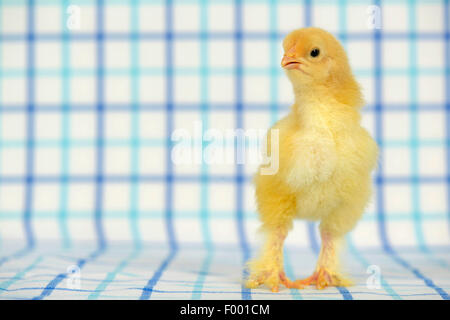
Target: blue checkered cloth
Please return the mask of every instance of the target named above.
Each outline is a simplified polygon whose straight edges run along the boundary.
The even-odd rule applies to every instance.
[[[0,10],[0,299],[450,299],[450,227],[449,198],[450,146],[449,1],[281,0],[166,0],[93,1],[87,0],[2,0]],[[335,34],[346,47],[354,72],[363,88],[367,104],[363,109],[363,124],[376,139],[381,149],[380,164],[374,176],[375,192],[372,203],[354,231],[348,235],[344,261],[356,284],[352,288],[284,289],[275,294],[266,289],[246,289],[242,284],[244,262],[256,252],[258,222],[251,181],[256,164],[176,165],[171,161],[172,133],[181,127],[191,131],[193,123],[201,122],[204,131],[210,128],[266,129],[287,112],[293,100],[290,84],[279,66],[282,39],[290,30],[311,25],[324,28]],[[285,269],[290,278],[307,277],[313,270],[321,242],[315,224],[298,221],[288,238],[285,253]]]

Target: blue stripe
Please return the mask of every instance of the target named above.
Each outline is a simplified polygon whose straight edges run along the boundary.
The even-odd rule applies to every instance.
[[[104,39],[113,41],[128,40],[132,37],[141,40],[163,40],[166,36],[159,32],[141,32],[137,33],[121,32],[109,32],[104,35]],[[443,33],[435,32],[391,32],[384,35],[385,38],[391,40],[403,40],[409,38],[412,34],[416,39],[425,40],[441,40],[444,35],[446,39],[450,39],[450,32]],[[366,41],[372,37],[372,32],[350,32],[345,34],[339,33],[335,34],[340,38],[345,37],[349,40],[356,41]],[[180,31],[173,35],[174,39],[181,40],[196,40],[203,35],[198,32]],[[18,34],[0,34],[0,41],[7,42],[17,42],[26,40],[26,35]],[[41,42],[60,40],[61,35],[56,33],[38,33],[35,38]],[[267,32],[256,32],[250,31],[243,34],[243,38],[257,40],[266,40],[269,36]],[[213,38],[219,40],[229,40],[234,37],[232,33],[226,32],[209,32],[205,35],[209,38]],[[81,32],[72,35],[72,39],[78,41],[91,41],[96,39],[95,34]],[[282,40],[286,34],[282,32],[275,34],[279,40]],[[311,0],[304,0],[306,5],[305,9],[311,6]],[[311,17],[305,16],[305,21],[309,21]]]
[[[171,156],[172,145],[171,136],[173,129],[173,104],[174,106],[173,72],[173,4],[172,0],[167,0],[165,9],[166,27],[166,36],[165,40],[166,44],[166,103],[167,101],[166,110],[166,136],[167,140],[166,151],[166,161],[167,165],[166,170],[166,200],[165,198],[166,206],[166,224],[170,247],[175,250],[178,247],[173,222],[173,183],[174,177]]]
[[[3,73],[4,65],[3,67],[2,58],[3,54],[2,49],[2,44],[0,41],[0,88],[2,85],[2,81],[4,76]],[[0,171],[1,173],[2,162],[1,164],[2,158],[2,149],[0,146]],[[2,3],[0,3],[0,16],[2,16]],[[0,233],[0,249],[2,246],[2,236]],[[0,92],[0,101],[2,101],[2,92]],[[1,122],[2,114],[0,111],[0,124]],[[0,141],[2,141],[1,132],[0,133]],[[0,200],[1,198],[1,192],[0,194]],[[1,267],[1,263],[0,261],[0,265]],[[1,258],[0,260],[1,262]]]
[[[132,105],[131,134],[131,174],[136,177],[139,173],[139,91],[139,80],[140,76],[139,67],[139,45],[136,39],[132,37],[131,46],[130,62],[131,68],[131,91]],[[133,179],[132,181],[130,193],[130,228],[134,244],[137,248],[141,246],[141,239],[138,216],[139,212],[139,179]],[[132,31],[137,31],[139,24],[139,0],[133,0],[131,3],[132,6],[130,19],[132,24]]]
[[[382,64],[381,57],[382,59],[381,50],[381,29],[373,29],[374,53],[374,59],[375,77],[374,85],[375,117],[375,139],[379,147],[379,159],[383,159],[383,150],[382,131],[383,133],[382,118],[383,109],[382,102]],[[378,228],[382,245],[385,250],[388,246],[388,241],[386,231],[384,207],[384,194],[383,181],[384,177],[383,172],[383,163],[379,163],[375,177],[376,181],[376,194],[377,200],[376,202],[378,214]],[[380,7],[380,0],[375,0],[373,5]]]
[[[34,248],[35,247],[31,247],[27,246],[26,247],[21,249],[10,255],[6,256],[0,258],[0,267],[5,263],[11,260],[20,258],[32,252]]]
[[[191,299],[193,300],[197,300],[201,298],[203,287],[206,277],[209,272],[210,267],[212,263],[214,254],[214,250],[208,247],[205,258],[202,264],[200,271],[199,271],[197,280],[194,286],[193,287]]]
[[[50,139],[46,140],[35,141],[35,146],[41,148],[54,148],[60,146],[61,141],[57,139]],[[143,147],[159,147],[164,146],[166,140],[162,139],[145,139],[138,144]],[[426,147],[444,147],[446,143],[442,140],[436,139],[427,139],[417,141]],[[127,146],[129,141],[125,139],[111,139],[103,142],[106,147],[123,147]],[[86,148],[95,146],[95,142],[85,139],[76,139],[71,142],[72,147]],[[27,143],[17,140],[13,140],[5,142],[0,142],[0,146],[5,149],[12,148],[22,148]],[[407,147],[411,144],[405,140],[392,140],[385,143],[385,148]],[[251,147],[256,148],[257,146],[256,140],[252,140],[247,142],[247,147]],[[425,176],[424,180],[416,176],[411,177],[416,181],[426,181],[433,176]],[[230,144],[233,139],[224,139],[224,143]],[[440,178],[445,180],[445,175]]]
[[[415,176],[419,175],[419,166],[418,143],[418,123],[417,114],[418,110],[417,105],[418,94],[417,81],[418,74],[417,73],[417,48],[415,39],[411,36],[409,43],[409,54],[410,64],[409,68],[410,72],[409,77],[411,110],[410,113],[411,139],[410,143],[411,155],[410,159],[411,163],[412,175]],[[412,184],[412,212],[416,237],[420,250],[427,251],[422,230],[422,226],[420,210],[420,196],[418,184],[414,182]],[[415,0],[408,1],[409,26],[410,30],[416,30],[416,4]]]
[[[145,147],[160,147],[164,146],[166,141],[165,138],[160,139],[156,138],[151,139],[136,139],[135,141],[126,139],[105,139],[104,143],[105,147],[125,147],[130,145],[130,143],[134,143],[138,146]],[[65,141],[58,139],[42,139],[35,141],[35,147],[42,148],[52,148],[59,147]],[[445,147],[446,143],[445,139],[421,139],[416,142],[425,147]],[[18,140],[10,140],[8,141],[0,141],[0,147],[5,149],[10,148],[22,148],[26,145],[26,141]],[[393,139],[384,143],[385,148],[409,147],[411,145],[410,141],[401,139],[397,140]],[[70,141],[71,147],[86,148],[95,146],[95,142],[88,139],[75,139]],[[256,148],[257,146],[256,140],[248,141],[247,146]],[[224,139],[224,143],[231,143],[232,139]],[[209,144],[205,143],[203,144],[205,147]]]
[[[246,75],[263,76],[272,73],[279,75],[284,75],[278,66],[274,66],[266,67],[262,66],[260,67],[247,67],[242,72]],[[96,75],[96,69],[92,68],[68,68],[72,75],[78,77],[90,77]],[[139,70],[140,74],[147,76],[163,76],[165,72],[164,67],[141,67]],[[61,72],[60,68],[39,68],[35,70],[35,76],[46,77],[59,76]],[[443,76],[445,73],[445,69],[436,67],[422,67],[418,66],[417,71],[424,75],[428,75]],[[26,76],[26,70],[19,68],[11,68],[5,67],[2,74],[6,77],[15,78],[20,78]],[[106,76],[127,76],[130,72],[129,68],[111,67],[104,71]],[[234,71],[232,68],[218,67],[211,67],[207,69],[209,73],[216,75],[228,76],[233,75]],[[177,75],[182,75],[189,76],[201,74],[201,69],[196,67],[177,67]],[[395,68],[384,69],[385,75],[396,76],[407,76],[411,71],[407,68]],[[354,68],[354,74],[360,77],[369,78],[372,76],[373,68]],[[269,35],[278,43],[282,40],[274,36],[274,34]],[[347,38],[345,34],[342,34],[338,37],[343,40]],[[270,62],[273,64],[278,62],[278,58]],[[208,37],[202,32],[203,38]],[[71,40],[74,36],[70,35]],[[65,38],[64,35],[60,38]],[[61,105],[57,104],[58,108]]]
[[[40,300],[44,299],[50,295],[51,295],[54,290],[63,280],[67,278],[68,274],[67,271],[66,273],[62,273],[58,274],[55,278],[51,280],[43,290],[39,296],[35,296],[32,300]],[[104,248],[100,248],[94,252],[90,255],[87,258],[78,260],[79,261],[75,264],[80,269],[84,268],[83,267],[86,263],[96,259],[96,258],[104,252]]]
[[[64,0],[61,4],[62,21],[61,22],[63,26],[62,49],[62,67],[61,71],[62,83],[62,120],[61,129],[62,133],[61,146],[61,176],[67,176],[69,171],[69,151],[70,145],[69,141],[70,125],[70,109],[69,105],[70,89],[70,42],[69,44],[70,38],[67,29],[65,26],[66,20],[66,11],[69,5],[69,0]],[[68,209],[68,185],[67,181],[61,181],[60,198],[60,208],[59,221],[60,229],[63,245],[63,247],[68,248],[71,246],[71,242],[70,235],[67,223]]]
[[[243,96],[243,77],[242,75],[243,65],[242,24],[242,0],[235,0],[234,5],[235,9],[235,50],[236,72],[235,86],[236,104],[236,128],[240,129],[244,127],[242,114]],[[243,165],[236,163],[236,174],[235,178],[236,188],[236,212],[237,228],[240,246],[243,252],[243,257],[244,263],[250,258],[250,252],[246,237],[243,214],[243,194],[244,190],[243,185]],[[247,300],[251,299],[251,290],[247,288],[242,283],[242,299]],[[244,267],[243,274],[243,279],[247,278],[248,272]]]
[[[207,181],[207,179],[212,182],[232,182],[236,180],[236,177],[232,177],[225,175],[218,174],[205,176],[200,175],[186,174],[178,175],[175,177],[162,174],[147,174],[138,176],[130,175],[111,174],[102,178],[103,182],[128,182],[134,180],[138,180],[144,182],[160,182],[169,179],[173,181],[186,183],[193,182]],[[449,177],[435,176],[423,176],[419,177],[401,176],[394,176],[384,177],[378,176],[375,181],[379,185],[384,183],[395,184],[402,184],[414,182],[420,182],[425,184],[446,183],[448,178]],[[58,175],[42,175],[34,177],[34,182],[39,184],[44,183],[53,183],[61,181],[65,181],[81,183],[90,183],[96,180],[97,176],[85,175],[80,174],[63,177]],[[23,182],[24,178],[23,176],[15,175],[5,175],[0,177],[0,182],[6,184],[18,184]],[[249,175],[240,177],[245,182],[249,182],[252,180],[252,176]]]
[[[424,282],[426,286],[427,286],[433,289],[445,300],[450,300],[450,297],[448,293],[440,287],[434,284],[434,282],[429,278],[424,275],[416,268],[411,265],[405,260],[400,257],[392,248],[388,248],[387,252],[392,258],[395,261],[406,269],[407,269],[416,277]]]
[[[277,29],[278,28],[277,21],[277,0],[270,0],[270,9],[269,7],[270,15],[270,39],[269,37],[270,45],[270,105],[271,123],[277,122],[278,118],[278,77],[282,72],[279,64],[281,57],[278,56],[279,41],[276,35]]]
[[[202,158],[201,174],[206,178],[204,182],[201,183],[201,198],[200,219],[203,237],[203,241],[205,248],[207,251],[195,284],[193,288],[192,299],[200,299],[203,286],[207,274],[208,274],[213,257],[213,245],[211,235],[209,222],[208,195],[208,166]],[[208,59],[208,39],[204,36],[201,37],[200,59],[201,91],[202,130],[202,137],[208,128],[208,114],[209,110],[208,91],[209,72]],[[200,17],[201,33],[206,33],[208,26],[208,3],[206,0],[202,0],[200,4],[201,6]],[[207,143],[202,138],[202,150],[205,150]]]
[[[195,285],[193,289],[192,299],[200,299],[202,287],[211,265],[213,256],[213,246],[210,229],[209,220],[209,210],[208,205],[209,201],[208,196],[208,166],[202,157],[201,174],[206,178],[204,182],[201,183],[201,196],[200,221],[202,230],[204,247],[207,251],[203,262]],[[208,94],[209,88],[208,83],[209,79],[208,52],[208,46],[207,37],[201,36],[200,61],[201,87],[202,132],[202,138],[208,127],[208,111],[209,113]],[[201,18],[200,22],[202,34],[206,32],[208,27],[208,3],[206,0],[202,0],[200,4],[201,5],[200,14]],[[203,151],[208,143],[202,139],[201,143]]]
[[[445,105],[446,115],[446,153],[447,175],[447,204],[448,220],[449,234],[450,232],[450,169],[450,71],[449,73],[450,65],[450,41],[444,36],[445,44],[445,51],[444,55],[445,65],[445,83],[446,101]],[[450,12],[449,0],[445,0],[444,16],[445,28],[445,33],[449,34],[450,30],[450,20],[449,16]]]
[[[96,172],[95,205],[95,228],[97,235],[98,246],[103,249],[106,245],[106,241],[103,229],[102,219],[103,211],[104,192],[103,187],[104,181],[104,174],[103,170],[104,160],[104,103],[104,59],[103,32],[104,24],[103,17],[104,5],[103,0],[97,0],[97,80],[97,128],[96,151]]]
[[[170,253],[143,289],[140,299],[143,300],[150,299],[154,288],[162,274],[174,258],[178,250],[178,246],[173,225],[173,169],[171,159],[171,153],[172,147],[171,134],[173,130],[173,98],[174,94],[173,87],[173,29],[173,4],[172,0],[167,0],[165,8],[166,28],[166,35],[165,39],[166,47],[166,99],[167,103],[166,108],[166,135],[167,139],[166,154],[167,171],[166,178],[166,199],[165,197],[166,223],[167,232],[170,248]]]
[[[318,253],[320,250],[320,246],[317,240],[315,232],[316,228],[315,223],[311,222],[306,222],[307,225],[308,237],[311,249],[313,252]]]
[[[334,299],[335,292],[314,290],[313,292],[304,292],[303,294],[308,297],[316,299],[323,299],[325,300]],[[153,289],[152,292],[166,294],[186,294],[191,293],[191,291],[185,290],[167,290]],[[367,291],[355,291],[354,294],[379,296],[388,297],[391,295],[381,292]],[[433,298],[438,294],[432,293],[413,293],[411,294],[403,294],[402,297],[422,297]],[[203,290],[202,293],[209,294],[239,294],[241,291],[233,291],[219,290],[215,291],[207,290]],[[58,291],[77,292],[84,293],[91,292],[95,292],[95,290],[83,289],[57,288],[53,289]],[[5,289],[2,291],[13,292],[28,291],[42,289],[41,287],[23,287],[25,288],[9,289]],[[258,291],[257,296],[273,296],[273,293],[269,291]],[[130,296],[122,296],[102,295],[103,298],[119,298],[126,299]],[[143,288],[133,287],[128,287],[123,290],[136,290],[141,291]],[[289,293],[280,292],[276,295],[289,297]],[[8,297],[12,299],[25,299],[21,297]],[[6,296],[1,298],[7,298]]]
[[[312,26],[312,15],[311,0],[304,0],[304,23],[306,27]]]
[[[364,267],[365,268],[369,267],[370,263],[366,260],[357,248],[356,248],[350,235],[349,235],[347,241],[350,251],[355,257]],[[388,283],[385,278],[381,275],[380,274],[380,279],[381,285],[383,288],[393,299],[398,300],[402,300],[402,299]]]
[[[204,135],[206,130],[208,130],[209,112],[208,96],[209,88],[208,83],[209,79],[208,58],[208,43],[206,37],[202,37],[201,40],[200,57],[201,91],[201,103],[202,125],[202,138]],[[208,166],[202,158],[201,174],[206,178],[201,185],[201,204],[200,215],[201,225],[205,247],[209,250],[213,247],[211,236],[209,221],[208,194]],[[201,32],[206,32],[208,25],[208,2],[205,0],[201,0]],[[202,139],[201,143],[202,147],[203,151],[207,145],[206,141]]]
[[[344,300],[353,300],[353,296],[352,295],[347,288],[343,287],[336,287],[338,290],[342,295]]]
[[[108,272],[107,276],[103,280],[92,293],[88,296],[88,300],[94,300],[99,298],[110,283],[114,280],[118,273],[122,271],[130,262],[132,260],[137,258],[141,252],[141,248],[140,246],[136,246],[132,253],[120,262],[118,266],[111,272]]]
[[[28,266],[19,272],[9,279],[0,283],[0,295],[14,283],[22,279],[25,274],[32,270],[41,262],[42,262],[43,258],[42,256],[39,256]]]
[[[165,210],[144,210],[140,211],[141,218],[160,219],[165,217]],[[111,210],[106,214],[105,219],[126,219],[129,215],[129,210]],[[214,212],[214,218],[220,220],[235,218],[235,210],[222,210]],[[89,210],[76,210],[71,211],[75,220],[81,220],[92,217],[92,212]],[[445,220],[448,212],[442,212],[425,215],[423,221],[440,221]],[[54,218],[58,215],[58,211],[52,211],[38,210],[40,211],[35,211],[34,216],[39,219],[50,218]],[[408,217],[409,212],[394,212],[390,214],[390,221],[411,221]],[[13,220],[20,220],[19,212],[9,211],[4,211],[0,217],[0,220],[8,221]],[[176,219],[189,219],[198,218],[198,210],[186,210]],[[251,221],[255,221],[258,219],[258,215],[256,211],[244,211],[244,215]],[[373,214],[364,216],[361,221],[372,222],[378,218]],[[439,261],[440,266],[448,266],[444,261]],[[0,263],[4,259],[9,260],[5,257],[0,259]],[[426,253],[431,255],[431,251]]]
[[[339,19],[339,35],[340,39],[342,42],[345,49],[347,49],[347,33],[348,35],[347,26],[347,16],[346,12],[347,8],[347,0],[341,0],[338,5]]]
[[[157,283],[161,277],[163,273],[167,268],[172,261],[175,256],[177,252],[177,250],[172,247],[171,246],[169,255],[166,258],[155,272],[153,276],[142,290],[141,297],[140,295],[140,300],[146,300],[150,299],[153,292],[154,292],[154,288]]]
[[[27,246],[31,248],[35,246],[35,239],[33,230],[31,224],[32,214],[33,192],[34,158],[34,129],[35,124],[34,101],[35,97],[34,76],[34,55],[35,51],[34,34],[34,19],[35,9],[33,0],[28,0],[27,17],[28,24],[27,59],[27,137],[26,160],[25,196],[24,215],[24,228]]]
[[[243,106],[243,110],[248,111],[271,111],[272,103],[247,103]],[[201,105],[193,103],[178,103],[172,107],[177,111],[192,112],[199,112]],[[162,103],[142,103],[139,110],[156,112],[165,111],[167,105]],[[412,110],[410,104],[402,103],[392,103],[388,104],[384,104],[385,108],[391,112],[403,112]],[[20,113],[26,111],[26,107],[20,105],[8,104],[2,104],[0,107],[0,111],[4,113]],[[417,107],[422,111],[445,111],[446,108],[445,104],[433,103],[423,103]],[[110,103],[103,107],[110,112],[118,112],[129,111],[131,107],[130,104]],[[83,112],[90,112],[96,109],[90,104],[80,104],[74,103],[68,106],[70,111]],[[220,111],[230,111],[235,109],[235,104],[229,103],[211,103],[209,106],[211,110]],[[40,112],[50,112],[61,111],[61,105],[41,104],[34,108]],[[376,106],[368,104],[363,108],[362,113],[369,113],[376,110]],[[283,111],[288,111],[290,106],[289,104],[279,103],[279,109]]]

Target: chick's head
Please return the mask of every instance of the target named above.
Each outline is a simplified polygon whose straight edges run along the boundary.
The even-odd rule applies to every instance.
[[[360,106],[363,102],[359,86],[354,78],[344,49],[337,39],[333,35],[326,31],[319,28],[309,27],[295,30],[286,36],[283,42],[284,54],[281,63],[293,85],[295,91],[307,91],[311,92],[315,88],[319,87],[324,88],[342,103],[355,106]]]

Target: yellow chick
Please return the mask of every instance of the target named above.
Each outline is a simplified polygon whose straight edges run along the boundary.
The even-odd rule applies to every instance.
[[[290,288],[301,288],[314,284],[319,290],[329,286],[348,286],[352,283],[343,276],[339,266],[339,249],[345,234],[352,229],[360,218],[371,196],[371,171],[376,167],[378,147],[367,131],[361,126],[359,108],[364,104],[360,88],[351,71],[345,51],[333,35],[321,29],[310,27],[292,31],[283,41],[284,54],[281,64],[293,86],[295,101],[289,114],[280,120],[269,130],[278,129],[279,141],[271,141],[269,133],[267,139],[267,150],[271,150],[272,143],[278,143],[279,170],[274,174],[263,174],[261,166],[254,178],[257,207],[262,225],[261,229],[266,238],[259,257],[248,263],[249,275],[245,285],[250,289],[263,284],[277,292],[281,283]],[[320,222],[321,248],[316,268],[311,276],[302,280],[291,281],[286,277],[283,267],[283,243],[296,218]]]

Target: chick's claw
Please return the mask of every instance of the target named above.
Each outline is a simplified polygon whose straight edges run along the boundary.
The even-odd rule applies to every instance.
[[[289,279],[285,274],[283,271],[280,275],[280,279],[282,284],[287,288],[293,288],[294,282]],[[303,289],[301,288],[299,287],[299,289]]]
[[[279,285],[282,284],[286,287],[289,288],[292,286],[293,282],[287,278],[284,272],[275,270],[273,271],[264,271],[257,275],[251,275],[245,284],[247,288],[255,289],[261,285],[265,285],[270,288],[272,292],[279,292]]]
[[[301,280],[297,280],[293,282],[293,288],[303,289],[306,286],[315,285],[317,289],[321,290],[326,288],[330,286],[340,286],[344,287],[352,285],[350,281],[335,273],[330,272],[323,268],[320,268],[316,271],[309,277]]]
[[[293,281],[290,288],[301,289],[303,289],[308,286],[312,284],[314,284],[315,278],[316,280],[316,275],[314,274],[309,277],[304,279],[302,279]]]

